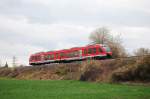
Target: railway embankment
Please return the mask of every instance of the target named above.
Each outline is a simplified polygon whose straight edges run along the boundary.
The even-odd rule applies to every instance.
[[[45,65],[35,66],[27,66],[11,68],[1,67],[0,70],[0,77],[6,77],[18,79],[22,79],[41,80],[79,80],[84,81],[103,82],[150,82],[150,56],[143,56],[145,57],[135,58],[122,58],[118,59],[98,60],[89,60],[81,62],[68,63],[54,64]]]

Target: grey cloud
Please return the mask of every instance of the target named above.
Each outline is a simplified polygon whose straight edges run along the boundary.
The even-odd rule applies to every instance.
[[[84,25],[88,24],[95,25],[101,24],[99,25],[108,24],[120,25],[129,26],[148,26],[150,25],[150,21],[149,20],[150,14],[146,12],[143,12],[143,10],[139,10],[138,7],[140,6],[138,6],[134,8],[134,6],[135,5],[131,5],[127,8],[121,7],[121,5],[120,4],[120,8],[115,5],[113,7],[113,3],[110,7],[106,4],[104,6],[103,3],[99,5],[94,3],[89,4],[90,0],[86,1],[85,0],[81,1],[76,0],[76,1],[65,0],[60,2],[61,1],[52,1],[48,2],[48,4],[49,5],[45,6],[43,4],[31,2],[27,2],[18,0],[19,1],[15,0],[15,3],[10,4],[12,3],[10,2],[4,3],[5,6],[6,4],[8,8],[4,7],[1,7],[4,9],[1,9],[1,13],[5,14],[14,15],[14,14],[19,16],[20,15],[28,17],[29,21],[35,23],[45,23],[49,24],[59,22],[63,22],[74,24],[79,24]],[[9,7],[8,7],[9,5],[13,5]],[[103,7],[98,7],[98,6],[102,6]],[[133,7],[129,7],[132,6],[133,6]],[[149,9],[150,9],[150,8],[146,8]]]

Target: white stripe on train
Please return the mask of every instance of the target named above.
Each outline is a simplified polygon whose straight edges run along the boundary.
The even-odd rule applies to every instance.
[[[50,62],[61,61],[65,60],[70,61],[68,60],[72,61],[70,60],[82,59],[94,57],[101,56],[99,57],[105,56],[107,55],[95,55],[93,56],[88,56],[80,57],[68,58],[64,59],[66,58],[62,59],[51,60],[47,60],[36,62],[30,62],[30,64],[37,63],[45,63]]]

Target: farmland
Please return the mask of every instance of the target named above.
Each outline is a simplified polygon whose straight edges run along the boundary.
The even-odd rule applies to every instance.
[[[83,82],[79,81],[67,80],[23,80],[7,79],[1,78],[0,81],[0,99],[149,99],[150,97],[150,86],[146,86],[140,85],[141,86],[131,85],[117,84],[99,83]]]

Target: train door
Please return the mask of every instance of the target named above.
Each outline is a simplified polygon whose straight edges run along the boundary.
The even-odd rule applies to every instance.
[[[79,50],[79,56],[81,60],[82,58],[82,50]]]
[[[41,62],[45,61],[44,60],[44,55],[42,53],[41,58]]]

